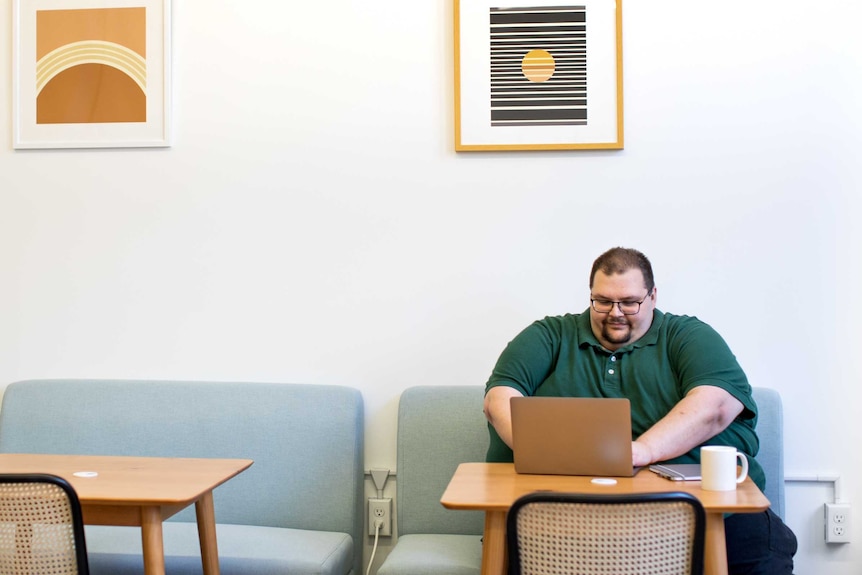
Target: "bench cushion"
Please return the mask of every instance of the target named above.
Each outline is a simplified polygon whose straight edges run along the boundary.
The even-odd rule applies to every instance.
[[[218,524],[217,529],[219,560],[222,575],[333,575],[351,572],[354,548],[351,537],[344,533],[226,524]],[[86,537],[91,573],[95,575],[144,575],[140,528],[120,527],[86,526]],[[196,524],[183,522],[167,522],[163,525],[166,572],[172,575],[199,575],[203,572]]]
[[[479,575],[481,568],[482,546],[481,536],[441,534],[410,534],[399,537],[397,544],[387,556],[385,562],[378,571],[376,575]]]

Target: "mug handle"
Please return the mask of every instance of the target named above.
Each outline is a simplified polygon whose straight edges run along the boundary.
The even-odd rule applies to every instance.
[[[749,466],[747,457],[743,453],[737,452],[737,458],[740,462],[742,468],[740,473],[736,480],[736,483],[739,484],[743,482],[746,478],[748,474],[748,470]]]

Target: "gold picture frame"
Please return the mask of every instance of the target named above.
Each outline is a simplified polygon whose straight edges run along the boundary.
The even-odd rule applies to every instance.
[[[50,148],[163,147],[170,145],[171,109],[171,63],[170,0],[13,0],[13,148]]]
[[[474,151],[623,149],[622,4],[621,0],[454,0],[455,151]]]

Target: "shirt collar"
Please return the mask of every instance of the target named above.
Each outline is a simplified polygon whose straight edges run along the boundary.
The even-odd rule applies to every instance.
[[[650,328],[641,338],[618,349],[612,353],[625,353],[633,349],[656,344],[664,318],[664,313],[657,309],[653,310],[653,319]],[[582,313],[575,316],[578,338],[578,347],[590,346],[608,352],[593,334],[590,319],[590,311],[589,308]]]

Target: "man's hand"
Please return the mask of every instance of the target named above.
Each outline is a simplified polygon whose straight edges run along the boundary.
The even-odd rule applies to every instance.
[[[637,441],[632,441],[632,449],[633,467],[640,467],[648,465],[659,460],[654,459],[646,445]]]

